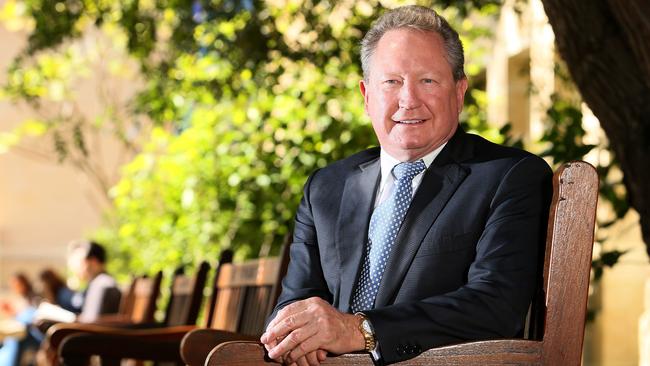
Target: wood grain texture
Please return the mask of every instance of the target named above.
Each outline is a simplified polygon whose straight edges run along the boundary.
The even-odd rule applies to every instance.
[[[543,275],[541,286],[545,308],[544,325],[541,341],[512,339],[471,342],[431,349],[412,359],[396,364],[413,366],[434,365],[580,365],[584,332],[584,327],[598,194],[598,179],[595,169],[586,162],[570,162],[560,167],[555,173],[553,179],[553,197],[549,214]],[[256,342],[227,342],[216,347],[210,352],[206,364],[212,366],[226,365],[253,366],[274,364],[266,356],[263,345]],[[373,365],[370,356],[363,354],[349,354],[328,358],[322,365]]]
[[[172,293],[166,315],[165,324],[169,326],[184,325],[195,324],[197,319],[203,297],[203,290],[205,286],[210,267],[207,262],[202,262],[199,266],[194,276],[177,275],[172,282]]]
[[[554,194],[549,221],[547,251],[551,252],[545,264],[544,275],[546,287],[546,304],[547,308],[545,324],[543,356],[548,364],[580,365],[584,330],[593,244],[596,211],[598,196],[598,177],[594,167],[584,162],[571,162],[562,166],[554,176]]]
[[[214,329],[195,329],[187,334],[182,340],[180,349],[182,358],[187,365],[204,365],[207,356],[214,347],[214,346],[225,342],[234,341],[240,341],[245,340],[256,341],[257,337],[253,336],[249,336],[237,333]]]
[[[265,320],[271,312],[279,294],[278,289],[287,269],[289,259],[288,252],[288,243],[284,243],[280,257],[256,259],[242,263],[224,265],[216,282],[217,296],[213,298],[211,329],[198,329],[187,334],[181,344],[181,354],[185,362],[190,365],[203,365],[210,351],[217,345],[225,341],[240,340],[257,340],[264,330]]]
[[[156,302],[158,299],[160,292],[160,286],[162,279],[162,271],[159,271],[153,278],[144,278],[136,283],[133,292],[133,307],[131,317],[131,321],[135,323],[149,323],[154,322],[154,318],[156,307]]]
[[[504,357],[508,358],[507,364],[516,365],[525,365],[536,364],[540,363],[542,346],[541,342],[521,340],[496,340],[492,341],[476,342],[442,347],[430,350],[411,360],[398,363],[396,365],[422,366],[427,365],[480,365],[503,364]],[[247,342],[237,341],[224,343],[214,348],[208,358],[206,365],[212,366],[225,365],[252,366],[278,364],[267,358],[263,346],[257,342]],[[335,357],[329,357],[321,365],[326,366],[374,365],[368,354],[347,354]]]
[[[60,355],[64,360],[64,365],[77,364],[82,364],[94,355],[101,355],[103,365],[105,361],[113,362],[124,358],[143,359],[154,361],[162,361],[182,363],[179,351],[180,340],[184,334],[177,334],[169,333],[155,337],[134,337],[130,335],[126,337],[120,335],[77,333],[67,337],[63,342]]]

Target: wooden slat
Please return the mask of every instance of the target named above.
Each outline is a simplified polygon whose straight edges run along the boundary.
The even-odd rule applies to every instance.
[[[426,352],[414,359],[394,364],[397,365],[422,366],[435,365],[488,365],[503,364],[504,357],[509,357],[506,364],[517,365],[527,365],[539,363],[541,356],[541,342],[520,340],[500,340],[496,341],[475,342],[471,344],[465,344],[442,347]],[[243,341],[222,343],[213,350],[208,357],[207,366],[222,366],[226,365],[245,366],[278,365],[267,357],[264,348],[259,342]],[[373,362],[368,354],[347,354],[336,357],[329,357],[320,365],[327,366],[372,366]]]
[[[153,287],[154,280],[149,278],[141,278],[137,280],[135,285],[133,302],[131,315],[131,319],[134,323],[138,323],[143,321],[149,304],[150,297],[154,290]]]
[[[218,288],[238,287],[272,285],[277,279],[280,261],[278,258],[263,258],[248,261],[244,263],[236,264],[225,264],[222,269],[222,274],[219,279],[218,284]]]
[[[253,335],[261,334],[265,319],[268,313],[270,298],[270,290],[278,278],[281,262],[279,258],[262,258],[236,264],[230,263],[222,266],[217,285],[219,296],[216,300],[214,317],[211,326],[213,328]]]
[[[198,268],[194,276],[191,277],[183,274],[176,274],[173,280],[172,289],[172,293],[167,311],[166,321],[165,324],[171,326],[195,324],[201,304],[205,283],[207,279],[207,273],[209,270],[209,266],[206,262],[202,262]]]
[[[220,265],[220,271],[215,281],[213,301],[210,313],[212,314],[209,326],[213,329],[196,330],[188,334],[183,342],[181,353],[185,361],[191,365],[202,365],[207,355],[207,351],[214,347],[214,343],[207,346],[199,342],[215,342],[237,339],[258,339],[264,329],[265,322],[273,308],[279,294],[280,282],[286,271],[288,263],[288,251],[285,243],[280,257],[274,258],[265,258],[250,260],[243,263],[229,263]]]
[[[579,365],[581,360],[588,291],[593,244],[595,219],[598,196],[598,178],[595,168],[584,162],[571,162],[563,166],[554,176],[554,195],[551,214],[549,219],[548,238],[551,245],[547,245],[548,259],[545,263],[544,276],[546,287],[546,304],[547,310],[545,322],[543,356],[545,365]]]
[[[226,264],[231,263],[233,258],[233,253],[231,249],[226,249],[222,251],[219,261],[214,272],[214,276],[212,285],[212,292],[209,300],[205,307],[207,307],[204,325],[204,327],[208,327],[212,324],[215,313],[215,309],[217,300],[220,292],[218,286],[219,279],[222,275],[222,271]]]

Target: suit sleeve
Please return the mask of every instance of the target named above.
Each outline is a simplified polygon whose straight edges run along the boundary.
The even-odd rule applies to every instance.
[[[311,186],[318,170],[308,178],[304,188],[304,193],[296,213],[295,224],[292,243],[290,247],[290,260],[286,276],[282,282],[282,292],[273,312],[266,321],[267,325],[276,315],[279,310],[293,302],[312,297],[319,297],[331,303],[332,295],[327,286],[321,265],[317,237],[310,200]]]
[[[545,230],[551,191],[551,171],[544,161],[534,156],[529,156],[514,164],[506,174],[496,190],[490,205],[486,223],[476,247],[476,256],[468,271],[466,284],[452,292],[415,301],[399,303],[365,312],[373,324],[380,347],[383,362],[392,363],[411,358],[425,350],[438,346],[466,341],[517,337],[522,330],[525,316],[536,284],[539,249]],[[431,267],[433,274],[437,269]]]

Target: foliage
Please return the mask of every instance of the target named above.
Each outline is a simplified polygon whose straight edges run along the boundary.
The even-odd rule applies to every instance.
[[[540,154],[542,156],[550,156],[554,162],[565,162],[582,159],[596,146],[583,143],[586,132],[582,126],[583,115],[579,108],[575,106],[569,101],[560,99],[557,94],[552,96],[552,103],[550,107],[547,111],[547,116],[550,121],[541,141],[550,142],[548,149]]]
[[[19,76],[7,89],[18,98],[40,101],[43,96],[27,93],[29,77],[20,76],[26,66],[45,55],[57,57],[93,27],[100,30],[137,61],[144,83],[125,115],[135,120],[150,119],[155,126],[141,146],[141,152],[124,168],[120,182],[110,191],[114,207],[107,215],[106,226],[95,235],[102,241],[111,244],[114,253],[113,270],[126,274],[145,269],[151,272],[180,263],[196,263],[203,259],[214,259],[221,248],[234,247],[239,257],[263,255],[276,250],[291,225],[305,179],[315,169],[376,143],[357,88],[360,77],[357,43],[383,8],[396,6],[407,1],[328,1],[324,0],[210,1],[105,1],[69,0],[57,3],[41,0],[26,1],[25,15],[32,19],[33,29],[26,52],[18,58],[10,74]],[[443,12],[461,32],[468,56],[467,72],[472,76],[480,71],[486,46],[477,41],[489,34],[490,18],[498,10],[497,1],[422,1],[448,6]],[[462,117],[464,127],[503,143],[502,132],[486,124],[484,111],[485,95],[475,84]],[[58,144],[63,151],[74,140],[65,140]]]
[[[550,157],[555,166],[573,160],[584,160],[587,155],[594,150],[609,150],[607,146],[600,146],[584,143],[586,133],[583,127],[583,114],[580,109],[579,100],[554,93],[552,97],[552,103],[547,112],[547,128],[541,140],[547,142],[548,148],[540,155]],[[615,174],[619,168],[615,159],[600,159],[596,167],[599,176],[600,186],[599,191],[601,200],[612,207],[613,216],[605,219],[598,217],[598,227],[603,228],[608,227],[626,214],[629,209],[626,193],[620,175]],[[601,278],[605,267],[613,267],[627,251],[614,250],[600,251],[597,257],[592,262],[593,278],[596,282]],[[595,241],[600,247],[608,239],[599,231]]]
[[[10,149],[44,160],[70,164],[86,174],[90,181],[105,195],[105,205],[110,203],[107,194],[109,187],[115,183],[117,174],[115,167],[130,160],[138,150],[142,138],[149,133],[149,119],[133,114],[128,100],[130,91],[126,86],[138,81],[139,76],[125,50],[126,37],[122,37],[114,28],[107,27],[101,32],[88,30],[84,39],[77,42],[61,44],[54,48],[35,51],[35,44],[29,43],[25,51],[19,54],[8,67],[6,80],[0,92],[1,97],[15,103],[17,107],[26,107],[32,111],[32,117],[11,131],[0,133],[0,152]],[[59,5],[51,9],[46,7],[63,3],[48,2],[41,4],[8,0],[0,12],[0,19],[8,29],[19,31],[31,31],[31,37],[59,37],[55,34],[63,29],[55,27],[41,35],[33,28],[45,17],[54,22],[70,21],[67,17],[60,18],[53,14],[42,13],[36,10],[58,11]],[[91,115],[85,106],[94,105],[95,114]],[[98,144],[97,140],[106,140],[110,138],[109,144]],[[105,158],[109,151],[114,154],[109,158]],[[44,144],[48,139],[52,143]]]

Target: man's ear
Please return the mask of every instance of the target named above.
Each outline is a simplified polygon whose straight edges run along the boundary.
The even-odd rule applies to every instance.
[[[456,87],[457,109],[457,114],[460,114],[463,108],[464,102],[464,97],[466,92],[468,88],[468,82],[467,78],[463,77],[462,79],[456,82]]]
[[[359,88],[362,95],[364,99],[364,109],[367,115],[368,113],[368,101],[369,95],[367,86],[368,86],[366,82],[363,79],[359,81]]]

